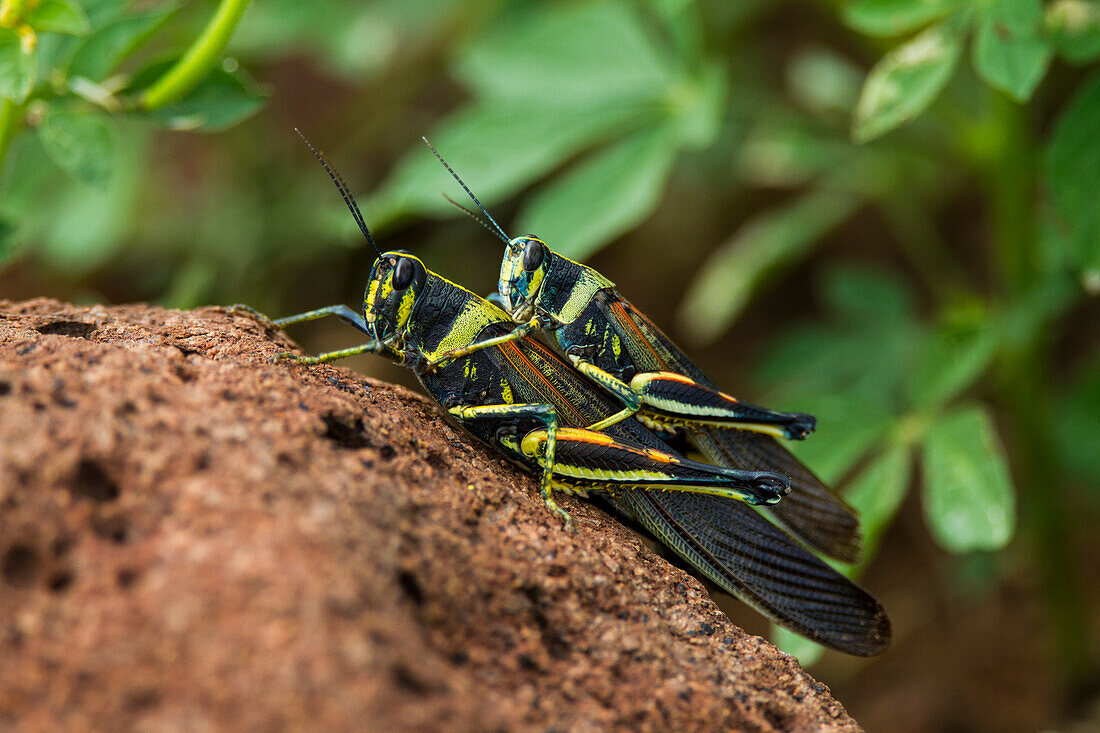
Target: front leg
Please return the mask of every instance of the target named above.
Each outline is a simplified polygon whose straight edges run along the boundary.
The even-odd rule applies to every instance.
[[[348,357],[364,353],[371,353],[388,356],[399,364],[404,364],[404,353],[390,349],[376,339],[367,343],[345,349],[309,356],[298,355],[288,352],[277,353],[270,358],[272,362],[284,361],[307,365],[313,365],[331,362]]]
[[[461,348],[453,349],[435,357],[424,366],[428,370],[434,370],[446,362],[465,356],[482,349],[506,343],[520,339],[536,331],[543,329],[545,325],[541,319],[537,316],[530,321],[517,326],[507,334],[486,339]]]

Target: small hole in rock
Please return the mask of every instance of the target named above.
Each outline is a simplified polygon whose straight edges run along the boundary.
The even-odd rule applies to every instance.
[[[44,335],[57,335],[69,337],[86,339],[94,333],[97,329],[97,325],[93,323],[86,323],[77,321],[63,320],[58,320],[37,327],[35,330]]]
[[[61,593],[65,591],[72,585],[74,578],[73,574],[68,571],[62,571],[56,573],[49,578],[48,585],[49,589],[55,593]]]
[[[393,459],[396,455],[396,451],[393,447],[389,445],[385,445],[380,448],[380,457],[385,460],[389,460]]]
[[[12,390],[10,382],[4,381],[0,381],[0,396],[5,396],[11,393]]]
[[[417,606],[422,605],[424,601],[423,590],[418,580],[414,574],[408,571],[402,571],[398,573],[397,579],[399,584],[402,589]]]
[[[75,499],[89,499],[98,503],[116,500],[120,494],[120,488],[114,481],[109,478],[98,463],[88,460],[82,460],[78,466],[71,492]]]
[[[366,434],[364,423],[361,417],[342,414],[334,412],[329,412],[320,416],[326,427],[325,437],[336,442],[343,447],[350,448],[361,448],[371,445],[370,441]]]
[[[117,572],[117,583],[120,588],[124,589],[128,589],[134,586],[140,575],[136,569],[128,568],[123,568]]]
[[[97,535],[116,544],[123,545],[129,540],[129,527],[127,519],[124,515],[112,515],[114,516],[100,517],[93,520],[93,528]]]
[[[34,583],[39,561],[38,554],[34,548],[24,544],[15,544],[4,553],[3,558],[0,562],[0,573],[6,581],[15,586],[25,587]]]

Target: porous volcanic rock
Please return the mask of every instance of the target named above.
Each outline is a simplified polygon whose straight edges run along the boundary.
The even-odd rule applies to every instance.
[[[250,316],[212,307],[185,313],[138,305],[80,308],[48,300],[0,304],[0,730],[705,730],[859,730],[826,689],[768,643],[737,628],[717,609],[699,582],[649,550],[633,533],[589,502],[562,499],[577,521],[577,533],[568,535],[542,506],[533,480],[446,424],[426,398],[339,368],[268,363],[271,356],[294,345]]]

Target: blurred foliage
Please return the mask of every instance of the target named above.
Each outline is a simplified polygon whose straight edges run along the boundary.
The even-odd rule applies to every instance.
[[[0,11],[0,252],[10,274],[72,297],[152,298],[174,305],[245,301],[279,312],[334,300],[303,274],[313,268],[350,274],[340,291],[353,293],[362,256],[354,224],[287,131],[296,124],[340,147],[339,164],[362,155],[370,171],[388,171],[361,202],[371,228],[405,239],[423,217],[460,217],[440,194],[464,195],[418,138],[425,134],[488,207],[501,207],[516,222],[510,233],[535,232],[568,257],[586,258],[653,219],[668,221],[660,248],[638,249],[633,272],[607,272],[631,298],[630,277],[661,264],[652,257],[683,258],[696,268],[685,289],[666,283],[665,299],[680,298],[674,336],[698,348],[722,342],[745,312],[787,299],[791,272],[813,273],[794,301],[807,313],[783,321],[753,373],[775,405],[816,413],[820,429],[796,452],[861,510],[868,547],[868,564],[910,490],[919,492],[929,534],[949,554],[999,550],[1012,539],[1019,514],[1041,575],[1074,566],[1058,539],[1075,520],[1067,508],[1077,486],[1094,503],[1100,494],[1100,372],[1094,324],[1074,320],[1100,288],[1100,103],[1100,1],[1088,0],[831,0],[798,4],[688,0],[592,0],[550,1],[398,0],[257,3],[241,18],[244,2],[2,1]],[[1071,595],[1052,593],[1052,627],[1070,674],[1080,674],[1091,624]],[[874,231],[874,244],[837,255],[837,232]],[[420,244],[459,265],[464,257],[420,232]],[[712,241],[684,242],[668,226],[697,232],[722,228]],[[681,189],[694,198],[681,215],[662,205]],[[176,90],[171,100],[147,104],[157,86]],[[484,235],[455,225],[438,239]],[[201,139],[162,130],[227,131]],[[1056,339],[1078,343],[1066,364]],[[269,85],[261,88],[239,66],[243,62]],[[715,222],[705,228],[687,219],[702,213]],[[498,263],[476,262],[492,281]]]

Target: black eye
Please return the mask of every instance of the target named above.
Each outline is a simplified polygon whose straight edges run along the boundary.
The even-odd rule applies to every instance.
[[[522,264],[525,271],[531,272],[535,270],[542,264],[544,256],[543,246],[539,241],[531,240],[526,245],[523,252]]]
[[[414,266],[411,260],[403,258],[398,261],[393,273],[393,287],[398,290],[405,290],[412,282],[414,274]]]

